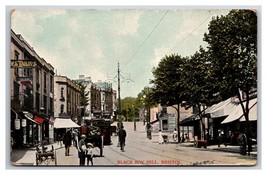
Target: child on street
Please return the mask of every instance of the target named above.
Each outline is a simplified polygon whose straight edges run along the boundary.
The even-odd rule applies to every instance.
[[[94,147],[92,143],[87,143],[87,149],[85,155],[85,156],[87,159],[87,164],[89,167],[89,162],[91,162],[91,166],[93,166],[93,158],[94,154],[93,153],[93,149]]]

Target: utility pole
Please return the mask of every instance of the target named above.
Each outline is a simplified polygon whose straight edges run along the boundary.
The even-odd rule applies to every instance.
[[[120,90],[120,67],[119,69],[120,66],[118,61],[118,100],[119,106],[118,115],[121,115],[121,103]]]

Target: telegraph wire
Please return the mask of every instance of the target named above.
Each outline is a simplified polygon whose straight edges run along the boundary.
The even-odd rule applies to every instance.
[[[169,51],[171,51],[175,49],[177,47],[183,42],[195,31],[203,24],[205,23],[203,22],[206,22],[214,13],[218,11],[219,10],[215,10],[214,12],[210,14],[207,18],[206,17],[204,21],[203,21],[195,28],[187,35],[176,45]]]
[[[129,59],[128,61],[121,70],[121,71],[129,64],[132,59],[140,50],[146,42],[150,37],[152,34],[162,21],[169,11],[170,10],[167,10],[164,15],[163,15],[159,21],[155,26],[148,36],[146,38],[139,47]]]

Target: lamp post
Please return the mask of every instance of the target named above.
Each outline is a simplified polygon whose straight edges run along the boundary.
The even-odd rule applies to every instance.
[[[148,87],[147,96],[144,94],[143,97],[145,100],[145,110],[147,111],[146,114],[147,114],[145,118],[146,118],[147,124],[146,126],[147,130],[147,137],[148,139],[152,139],[151,131],[150,118],[150,99],[149,94],[150,96],[149,92],[149,88]]]

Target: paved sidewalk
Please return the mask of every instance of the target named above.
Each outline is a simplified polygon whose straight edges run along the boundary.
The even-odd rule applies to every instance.
[[[235,145],[226,145],[228,146],[221,145],[219,148],[218,145],[208,145],[207,148],[202,148],[204,147],[198,148],[195,149],[205,149],[217,151],[230,152],[240,154],[240,147]],[[168,144],[179,144],[179,146],[190,147],[195,147],[193,141],[186,142],[182,143],[175,143],[172,139],[172,135],[170,132],[168,135],[169,140]],[[157,143],[158,141],[158,133],[154,132],[152,134],[152,140],[150,141]],[[250,156],[254,156],[257,157],[257,147],[255,146],[254,145],[251,153],[250,151]]]
[[[27,166],[31,166],[36,164],[35,159],[36,161],[35,156],[36,148],[34,147],[29,147],[31,148],[19,149],[14,149],[12,150],[12,154],[10,158],[10,161],[11,165],[18,166],[22,166],[20,165]],[[52,143],[54,144],[44,145],[47,147],[47,150],[51,150],[53,145],[54,149],[56,150],[64,148],[64,146],[63,144],[61,145],[57,143]]]

